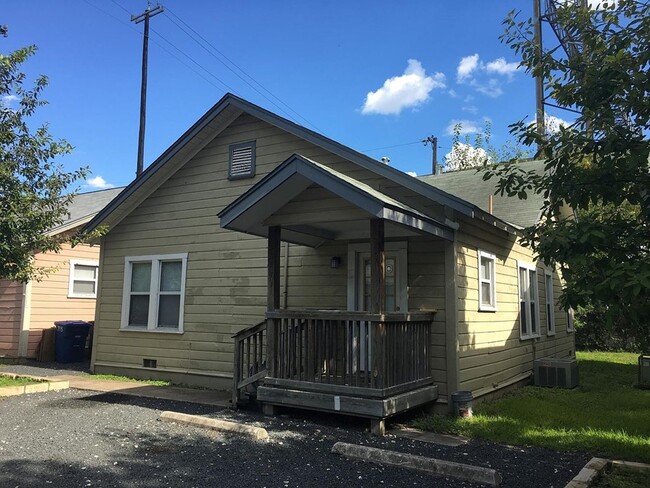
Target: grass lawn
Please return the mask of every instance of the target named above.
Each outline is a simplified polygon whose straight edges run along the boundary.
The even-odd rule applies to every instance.
[[[616,467],[598,480],[595,484],[591,485],[594,488],[647,488],[649,473],[647,472],[628,469],[621,467]]]
[[[123,376],[103,374],[85,374],[82,376],[88,377],[92,377],[93,379],[104,380],[108,380],[139,383],[156,386],[160,386],[165,387],[171,386],[171,382],[163,380],[142,380]]]
[[[19,377],[15,379],[8,377],[0,376],[0,387],[22,386],[30,384],[38,383],[40,381],[34,380],[29,378]]]
[[[459,434],[513,445],[534,445],[561,451],[583,451],[603,457],[650,463],[650,390],[641,390],[634,387],[637,381],[637,353],[578,352],[580,386],[573,390],[531,387],[525,387],[496,401],[481,403],[475,409],[475,416],[470,419],[436,416],[427,416],[413,420],[412,425],[420,429]]]

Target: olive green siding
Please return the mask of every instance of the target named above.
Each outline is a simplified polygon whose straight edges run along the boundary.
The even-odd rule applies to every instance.
[[[248,115],[242,115],[174,174],[112,229],[102,240],[101,296],[97,308],[97,327],[93,358],[95,370],[142,375],[151,372],[142,368],[144,358],[157,360],[158,373],[193,375],[215,378],[211,384],[219,386],[228,384],[218,379],[232,377],[233,333],[262,321],[266,308],[267,244],[265,239],[219,228],[217,213],[292,154],[297,153],[351,175],[377,188],[384,188],[388,181],[318,147]],[[120,330],[124,276],[124,257],[129,256],[186,253],[188,257],[183,334],[177,334]],[[290,308],[347,309],[347,241],[335,241],[315,249],[290,244],[286,304]],[[444,254],[441,240],[418,237],[408,239],[409,309],[438,309],[433,330],[431,353],[434,378],[444,392]],[[228,148],[231,143],[256,140],[256,176],[250,179],[228,180]],[[321,203],[332,211],[346,211],[345,205],[335,199]],[[340,256],[345,260],[339,269],[331,269],[331,256]],[[282,244],[282,291],[281,302],[284,306],[284,263],[286,247]],[[297,202],[289,204],[296,212],[310,210]],[[407,190],[395,187],[395,193],[406,194]]]
[[[458,259],[459,280],[458,287],[458,312],[460,371],[460,387],[464,390],[480,391],[495,389],[532,371],[534,359],[548,356],[563,357],[571,356],[575,353],[573,333],[566,332],[566,313],[556,305],[561,288],[560,276],[554,272],[555,324],[555,336],[548,336],[545,303],[544,267],[537,262],[540,330],[539,338],[520,339],[518,280],[517,267],[518,260],[535,264],[531,250],[523,247],[510,235],[467,220],[462,222],[458,237],[459,248]],[[478,249],[496,255],[496,311],[479,311],[478,280]]]

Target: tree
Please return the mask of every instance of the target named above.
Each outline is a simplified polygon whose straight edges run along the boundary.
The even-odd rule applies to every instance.
[[[579,41],[581,48],[576,56],[564,57],[559,47],[545,52],[537,47],[532,35],[532,20],[520,21],[517,14],[511,13],[504,23],[507,29],[501,38],[519,54],[528,73],[542,76],[547,93],[562,107],[577,107],[581,113],[571,125],[559,128],[558,132],[539,134],[534,126],[520,120],[511,126],[511,133],[526,146],[538,146],[537,156],[546,160],[544,175],[524,171],[515,162],[485,167],[483,179],[497,178],[498,192],[525,199],[530,191],[543,195],[542,218],[537,224],[524,230],[524,240],[546,264],[558,264],[567,282],[560,299],[565,308],[596,304],[603,307],[608,324],[623,324],[626,330],[633,330],[644,349],[650,347],[650,182],[648,133],[650,116],[650,7],[648,3],[631,0],[620,0],[597,8],[581,7],[569,1],[558,7],[558,22]],[[567,216],[567,209],[572,209],[573,217]]]
[[[27,123],[38,107],[47,103],[39,98],[48,81],[46,76],[40,76],[31,88],[24,88],[26,75],[20,71],[22,64],[37,51],[35,46],[30,46],[5,55],[0,53],[0,278],[26,282],[33,279],[40,279],[52,269],[35,267],[34,253],[59,251],[63,243],[74,241],[75,237],[67,234],[52,236],[47,231],[63,222],[67,215],[67,208],[75,193],[66,193],[67,188],[77,180],[85,178],[88,172],[86,168],[67,173],[57,161],[59,157],[70,153],[72,146],[64,140],[55,140],[50,134],[46,124],[32,131]]]
[[[528,153],[519,145],[512,142],[508,141],[498,149],[491,144],[491,122],[486,119],[484,130],[475,134],[472,142],[468,133],[465,136],[464,141],[461,141],[461,135],[463,131],[462,123],[455,124],[453,130],[452,148],[450,152],[445,155],[443,168],[445,172],[450,171],[454,171],[472,168],[477,168],[500,161],[518,160],[527,157]]]

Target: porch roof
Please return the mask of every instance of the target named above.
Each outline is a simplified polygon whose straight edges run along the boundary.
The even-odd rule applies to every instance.
[[[358,221],[378,217],[392,224],[386,235],[410,235],[414,233],[425,233],[449,240],[453,239],[454,229],[351,177],[298,154],[294,154],[219,213],[221,227],[267,238],[269,225],[278,225],[282,227],[282,240],[315,247],[328,240],[366,237],[362,235],[354,235],[354,230],[359,230]],[[349,207],[337,213],[316,212],[310,217],[297,218],[281,211],[295,198],[313,188],[321,188],[345,202]]]

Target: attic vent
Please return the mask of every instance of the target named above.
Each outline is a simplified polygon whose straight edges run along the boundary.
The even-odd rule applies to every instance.
[[[255,175],[255,141],[240,143],[231,145],[229,149],[229,179],[250,178]]]

